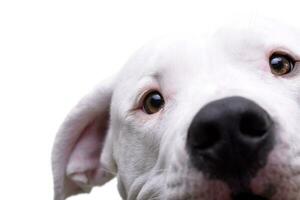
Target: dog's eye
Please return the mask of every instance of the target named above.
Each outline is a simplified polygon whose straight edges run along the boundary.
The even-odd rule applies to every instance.
[[[143,110],[148,114],[153,114],[157,112],[162,108],[164,104],[164,100],[161,94],[157,91],[153,91],[146,95],[145,99],[144,97],[143,106]]]
[[[274,75],[278,75],[278,76],[286,74],[292,71],[294,67],[295,63],[295,61],[288,55],[281,54],[275,53],[270,58],[269,62],[271,70],[271,71]]]

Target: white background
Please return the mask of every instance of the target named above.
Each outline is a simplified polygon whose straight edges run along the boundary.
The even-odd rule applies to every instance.
[[[149,1],[113,0],[100,1],[58,0],[47,1],[37,0],[0,0],[0,137],[0,199],[53,199],[50,156],[53,140],[58,127],[67,113],[83,94],[91,88],[95,83],[116,72],[124,63],[131,54],[144,43],[157,36],[174,31],[178,32],[192,27],[198,29],[210,29],[214,26],[226,22],[230,17],[239,18],[243,13],[254,18],[263,15],[296,25],[300,24],[300,6],[294,1],[233,1],[229,0],[211,1],[175,1],[153,0]],[[93,199],[119,199],[115,188],[116,182],[114,181],[108,185],[93,191],[91,195],[80,195],[70,199],[76,200]]]

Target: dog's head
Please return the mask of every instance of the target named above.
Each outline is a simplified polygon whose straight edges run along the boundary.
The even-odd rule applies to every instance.
[[[293,200],[300,196],[300,73],[298,63],[300,59],[300,34],[281,25],[266,24],[234,28],[223,28],[215,34],[191,39],[164,39],[145,46],[134,55],[118,75],[113,79],[100,85],[80,102],[69,115],[58,133],[53,151],[53,168],[55,183],[55,199],[60,200],[77,193],[90,191],[93,186],[103,184],[115,176],[118,180],[118,188],[123,199],[134,200],[164,199],[227,200],[261,199],[276,200]]]

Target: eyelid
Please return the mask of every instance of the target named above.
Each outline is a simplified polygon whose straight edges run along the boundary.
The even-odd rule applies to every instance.
[[[293,65],[295,65],[297,61],[290,55],[288,54],[279,53],[275,52],[275,53],[271,55],[269,59],[271,63],[271,60],[277,57],[283,57],[288,60],[288,62],[292,64]]]
[[[143,92],[138,95],[137,100],[137,104],[136,104],[138,108],[141,108],[143,105],[142,106],[143,102],[143,101],[148,94],[154,91],[158,91],[159,93],[159,89],[154,87],[151,87],[151,89],[144,90]]]
[[[298,56],[290,50],[284,48],[280,48],[276,49],[276,48],[272,50],[272,52],[271,50],[268,56],[268,58],[271,58],[272,56],[277,54],[278,55],[282,55],[287,56],[292,59],[293,63],[297,63],[300,62],[300,57]]]
[[[146,79],[143,79],[142,83],[138,85],[140,85],[140,87],[138,87],[136,94],[137,92],[137,94],[134,101],[134,105],[133,108],[135,109],[139,109],[142,105],[142,101],[145,97],[148,94],[153,91],[160,91],[160,87],[158,82],[157,81],[154,77],[151,76]]]

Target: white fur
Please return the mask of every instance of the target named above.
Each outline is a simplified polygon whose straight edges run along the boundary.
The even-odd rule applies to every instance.
[[[214,100],[235,95],[246,97],[256,102],[266,110],[276,122],[276,145],[269,156],[267,165],[261,169],[251,183],[252,190],[256,193],[266,195],[272,200],[296,200],[300,195],[300,135],[299,131],[300,113],[300,65],[298,64],[293,72],[285,76],[274,76],[270,71],[268,62],[270,54],[275,51],[285,51],[300,61],[300,32],[274,22],[253,22],[221,29],[212,35],[208,34],[176,39],[165,38],[144,46],[130,59],[121,72],[112,81],[101,84],[75,107],[63,124],[57,136],[53,151],[53,169],[55,185],[55,200],[62,200],[71,195],[82,192],[89,192],[93,186],[102,184],[116,176],[118,180],[118,189],[123,199],[132,200],[167,199],[172,200],[177,199],[230,200],[230,191],[226,184],[217,180],[209,180],[191,166],[185,148],[185,142],[187,131],[193,117],[202,106]],[[157,89],[163,94],[166,104],[160,112],[152,115],[145,114],[139,107],[139,99],[143,93],[152,89]]]

